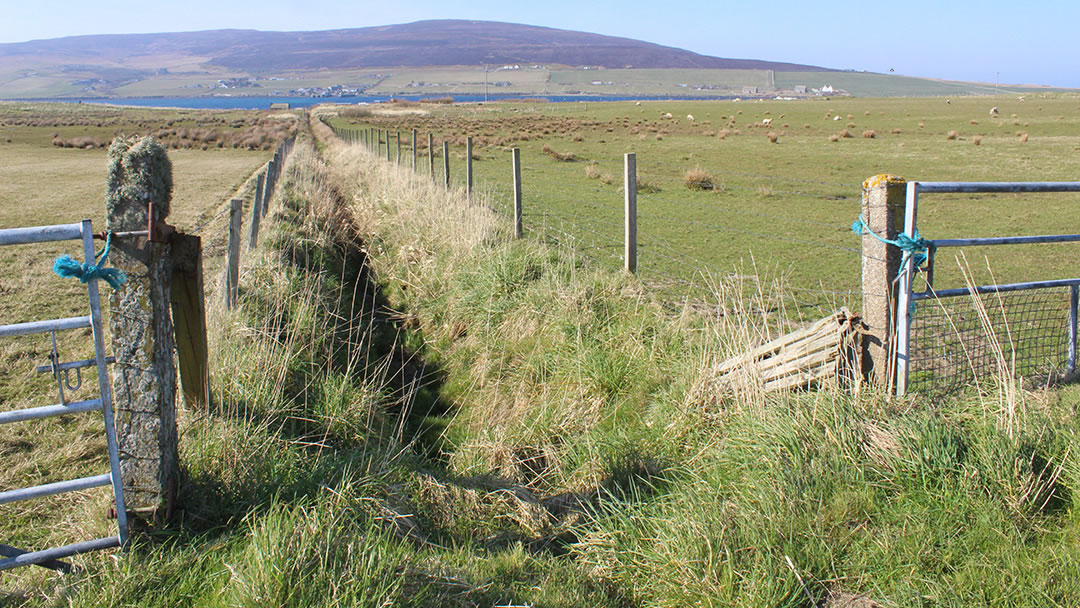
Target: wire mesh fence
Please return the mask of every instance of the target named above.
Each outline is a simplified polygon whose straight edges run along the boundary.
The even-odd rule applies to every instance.
[[[1066,371],[1070,344],[1070,319],[1071,299],[1069,287],[922,300],[917,306],[911,331],[909,389],[930,396],[945,396],[969,386],[982,384],[1004,376],[1031,378],[1055,375]]]

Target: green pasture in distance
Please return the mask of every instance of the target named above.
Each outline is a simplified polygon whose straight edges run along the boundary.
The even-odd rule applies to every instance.
[[[464,184],[464,136],[474,136],[476,188],[495,190],[500,210],[509,212],[511,184],[510,147],[522,148],[525,229],[576,242],[585,253],[617,268],[621,254],[623,154],[636,153],[639,180],[652,187],[639,193],[639,266],[644,279],[678,294],[682,280],[703,284],[702,271],[780,277],[798,302],[812,307],[859,306],[860,240],[849,227],[859,217],[862,180],[883,172],[923,181],[1080,181],[1080,96],[1031,94],[957,99],[830,99],[758,102],[708,101],[459,104],[452,106],[422,106],[424,113],[358,118],[353,123],[401,130],[407,143],[410,128],[452,140],[452,183]],[[1069,194],[1021,195],[926,195],[920,209],[919,230],[927,238],[1072,233],[1080,223],[1080,196]],[[977,283],[1075,277],[1075,245],[1042,245],[963,250]],[[943,288],[964,284],[954,249],[939,253],[936,286]],[[690,191],[682,183],[685,172],[698,167],[715,177],[714,191]],[[557,161],[545,146],[576,161]]]
[[[412,95],[449,95],[455,93],[484,94],[485,80],[484,65],[446,68],[395,68],[388,70],[389,75],[365,93],[373,95],[389,94]],[[490,65],[486,76],[488,84],[487,89],[490,94],[532,94],[545,92],[549,73],[548,69],[534,69],[526,65],[519,65],[519,69],[501,69],[503,65]]]

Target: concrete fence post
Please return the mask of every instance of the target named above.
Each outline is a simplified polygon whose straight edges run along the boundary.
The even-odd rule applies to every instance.
[[[862,318],[869,331],[863,336],[862,369],[864,378],[887,389],[891,389],[895,380],[895,308],[897,300],[897,285],[895,280],[899,272],[902,253],[900,249],[883,243],[871,234],[862,235]],[[893,240],[903,231],[906,184],[906,180],[899,176],[883,174],[869,178],[862,185],[862,219],[866,229],[885,239]]]
[[[624,157],[624,214],[625,218],[624,227],[624,267],[627,272],[634,273],[637,268],[637,206],[636,175],[636,155],[632,153],[626,153]]]
[[[144,231],[145,236],[113,240],[109,262],[127,275],[128,281],[111,292],[109,323],[115,363],[111,371],[124,497],[128,509],[145,514],[167,513],[174,496],[178,469],[176,411],[177,372],[174,363],[174,331],[171,316],[171,245],[162,238],[164,221],[169,215],[172,189],[172,168],[164,147],[150,138],[117,138],[110,147],[106,193],[107,229],[114,232]]]
[[[520,149],[516,147],[512,149],[513,193],[515,237],[520,239],[523,235],[523,215],[522,192],[521,176]]]

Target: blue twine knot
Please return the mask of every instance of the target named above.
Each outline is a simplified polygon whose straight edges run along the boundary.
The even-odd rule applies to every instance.
[[[121,270],[113,268],[104,268],[111,246],[112,231],[107,234],[105,248],[95,256],[94,264],[80,263],[68,255],[59,256],[54,263],[53,270],[58,276],[65,278],[77,278],[84,284],[91,280],[100,278],[108,283],[115,290],[126,281],[127,277]]]
[[[909,259],[914,262],[914,266],[918,269],[926,262],[930,254],[935,248],[934,243],[921,237],[917,230],[912,237],[904,233],[899,234],[895,240],[886,239],[875,233],[866,226],[861,214],[858,219],[852,223],[851,230],[858,235],[869,234],[883,243],[897,247],[903,251],[898,276],[903,273]]]

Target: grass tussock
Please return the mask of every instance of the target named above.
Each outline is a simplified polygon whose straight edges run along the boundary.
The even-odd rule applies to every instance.
[[[542,149],[542,151],[558,161],[563,162],[574,162],[578,160],[578,158],[575,154],[568,152],[560,152],[545,144]]]
[[[686,187],[691,190],[710,190],[714,188],[716,183],[715,177],[706,170],[700,167],[697,167],[686,171],[683,177],[683,182]]]

